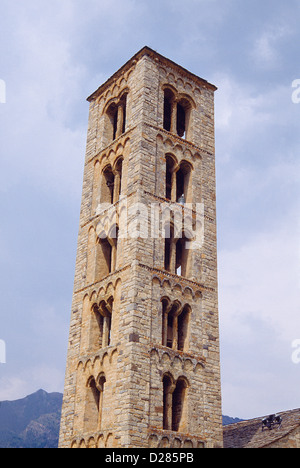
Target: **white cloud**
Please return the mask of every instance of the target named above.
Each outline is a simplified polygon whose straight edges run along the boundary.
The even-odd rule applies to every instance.
[[[7,376],[0,379],[0,401],[10,400],[11,401],[16,399],[23,398],[26,394],[26,379],[25,382],[22,378],[14,376],[15,377],[7,377]],[[24,393],[25,390],[25,395]]]
[[[249,418],[298,406],[297,375],[299,368],[292,363],[292,342],[300,337],[299,317],[300,303],[300,229],[299,219],[300,203],[299,178],[300,172],[298,131],[299,113],[298,107],[290,104],[291,89],[289,83],[279,83],[273,87],[260,89],[257,82],[250,85],[236,79],[227,74],[218,74],[214,81],[219,87],[216,97],[216,121],[219,221],[218,232],[223,244],[218,253],[219,276],[219,293],[224,412],[233,416]]]
[[[280,124],[286,125],[294,119],[290,104],[291,98],[291,92],[290,83],[279,84],[270,86],[268,89],[259,87],[257,83],[249,84],[224,73],[218,73],[214,75],[214,81],[219,88],[215,95],[216,117],[216,131],[222,135],[225,131],[227,135],[231,140],[241,141],[245,135],[251,135],[256,133],[264,128],[270,129],[270,125]]]
[[[255,41],[253,50],[251,56],[254,60],[256,65],[268,69],[272,69],[280,65],[282,52],[281,49],[281,42],[292,34],[291,28],[285,25],[280,25],[276,24],[278,25],[266,27],[259,37]]]
[[[259,416],[258,411],[263,415],[270,411],[277,411],[291,408],[296,404],[297,388],[295,384],[299,370],[292,362],[292,342],[300,337],[299,317],[300,303],[300,225],[294,213],[290,213],[289,223],[281,225],[279,219],[277,231],[263,233],[259,233],[239,248],[219,252],[219,291],[223,386],[222,390],[226,413],[248,418]]]
[[[14,67],[7,78],[7,103],[2,109],[1,138],[2,142],[1,157],[1,190],[7,190],[11,187],[22,186],[26,183],[33,184],[44,190],[49,190],[71,198],[81,183],[86,131],[81,119],[73,115],[80,107],[80,113],[84,115],[84,110],[88,111],[88,106],[85,102],[81,87],[86,70],[72,59],[67,31],[69,26],[67,21],[64,31],[59,22],[67,19],[70,11],[66,6],[60,9],[60,20],[51,22],[52,9],[45,5],[44,16],[36,16],[33,7],[15,19],[15,28],[11,46],[15,52],[17,59]]]
[[[214,80],[219,88],[216,94],[216,126],[217,130],[231,129],[232,133],[237,134],[243,129],[249,129],[249,126],[254,126],[259,123],[263,123],[269,120],[270,116],[269,112],[266,112],[262,104],[262,96],[254,94],[256,90],[243,83],[237,81],[228,75],[224,74],[216,74]],[[237,129],[236,124],[240,124]]]
[[[17,375],[10,375],[8,374],[4,377],[0,378],[0,401],[4,401],[8,400],[11,401],[24,398],[24,397],[33,393],[42,388],[44,390],[50,393],[53,392],[63,392],[64,378],[64,372],[55,367],[47,366],[41,362],[40,366],[32,367],[29,365],[21,372]]]
[[[216,75],[216,81],[220,88],[216,95],[216,144],[217,182],[220,206],[225,197],[231,194],[231,199],[225,199],[231,203],[220,207],[226,211],[231,210],[235,206],[251,206],[253,211],[259,213],[261,209],[260,205],[253,206],[259,201],[269,200],[267,216],[275,212],[279,197],[281,197],[280,206],[286,201],[287,206],[299,206],[300,196],[299,186],[300,164],[298,156],[300,149],[299,140],[296,136],[298,132],[299,110],[298,106],[291,104],[291,90],[290,83],[276,85],[264,90],[254,85],[250,86],[225,74]],[[285,217],[285,212],[278,212],[276,216]],[[274,198],[273,205],[270,198]]]
[[[273,232],[261,233],[254,236],[247,243],[234,250],[220,251],[219,256],[220,286],[221,292],[221,306],[224,311],[223,316],[223,330],[232,330],[232,325],[235,317],[252,316],[258,316],[266,320],[275,327],[283,338],[290,340],[295,338],[295,325],[298,321],[300,306],[300,228],[298,219],[292,216],[286,226],[280,226],[281,219],[278,219],[277,230]]]

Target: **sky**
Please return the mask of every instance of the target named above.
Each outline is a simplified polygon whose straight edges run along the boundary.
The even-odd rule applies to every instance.
[[[150,0],[0,0],[0,278],[0,341],[6,345],[6,363],[0,364],[0,401],[21,398],[42,388],[49,392],[63,390],[77,242],[88,115],[86,98],[138,51],[146,45],[218,87],[215,98],[218,248],[219,300],[223,414],[246,419],[300,407],[300,319],[300,218],[300,105],[294,81],[300,79],[299,45],[300,41],[300,4],[298,0]]]

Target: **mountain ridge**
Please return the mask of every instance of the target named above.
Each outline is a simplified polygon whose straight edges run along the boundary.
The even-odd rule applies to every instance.
[[[36,392],[24,398],[12,401],[4,401],[0,402],[0,448],[58,448],[59,431],[63,394],[58,392],[49,393],[41,389]],[[223,426],[242,421],[241,419],[223,416]]]
[[[49,393],[41,389],[36,392],[24,398],[12,401],[7,400],[0,402],[0,448],[57,448],[61,413],[62,399],[63,395],[57,392]]]

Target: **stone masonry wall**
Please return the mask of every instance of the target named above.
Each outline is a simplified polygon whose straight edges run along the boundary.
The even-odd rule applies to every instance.
[[[215,185],[214,134],[214,87],[149,49],[144,48],[91,96],[80,222],[65,385],[60,437],[60,447],[208,447],[222,446],[221,396],[219,350]],[[202,226],[203,240],[200,248],[189,251],[186,276],[165,269],[165,242],[162,236],[153,236],[153,219],[156,215],[162,232],[162,211],[173,204],[166,197],[166,155],[170,155],[178,168],[184,162],[191,171],[188,190],[190,205],[176,207],[191,220],[196,220],[196,203],[203,206]],[[164,90],[168,85],[179,98],[194,103],[189,120],[188,141],[164,129]],[[184,350],[172,349],[163,342],[164,315],[163,308],[167,304],[188,311]],[[180,384],[177,398],[173,397],[173,405],[182,398],[179,430],[166,429],[166,404],[163,383],[165,376]],[[119,241],[109,240],[116,258],[113,270],[101,278],[108,257],[99,238],[100,232],[109,232],[114,225],[119,227]],[[117,178],[120,160],[122,165],[120,198],[112,205],[102,203],[110,185],[103,178],[108,166]],[[123,105],[126,94],[126,126],[121,135],[112,140],[113,111]],[[122,231],[123,217],[127,215],[126,232]],[[105,327],[111,327],[108,338]],[[96,314],[103,309],[103,318]]]

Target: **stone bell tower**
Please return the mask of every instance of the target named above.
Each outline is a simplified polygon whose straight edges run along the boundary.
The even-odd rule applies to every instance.
[[[89,98],[90,108],[75,278],[60,438],[60,448],[141,448],[146,447],[209,448],[222,446],[221,392],[219,348],[214,127],[214,86],[145,46]]]

